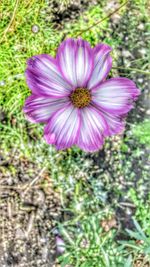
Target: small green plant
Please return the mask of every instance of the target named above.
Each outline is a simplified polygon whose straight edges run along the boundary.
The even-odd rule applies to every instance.
[[[147,201],[144,200],[139,197],[134,189],[130,189],[129,194],[130,197],[134,204],[135,204],[136,208],[135,217],[136,219],[140,224],[142,228],[146,234],[146,235],[150,236],[150,211],[149,213],[150,205],[150,194],[148,194],[147,199]]]
[[[104,215],[103,211],[94,215],[84,218],[82,221],[78,222],[78,227],[74,225],[66,227],[61,225],[60,227],[60,231],[65,241],[66,245],[66,252],[62,256],[58,257],[62,267],[68,266],[66,265],[77,267],[124,267],[125,262],[119,250],[118,249],[117,244],[114,239],[115,234],[115,230],[111,229],[107,232],[102,228],[101,223],[102,219]],[[129,263],[129,258],[128,260],[128,265],[125,266],[130,266]]]
[[[137,137],[141,144],[144,144],[150,146],[150,122],[148,120],[144,120],[143,122],[134,126],[132,132],[133,130],[133,134]]]
[[[143,261],[150,259],[150,236],[146,235],[144,231],[141,227],[139,223],[137,222],[135,218],[133,220],[135,227],[135,231],[127,229],[126,231],[128,234],[130,238],[131,239],[127,241],[123,241],[119,242],[123,245],[121,245],[121,249],[124,250],[124,248],[128,249],[128,253],[133,255],[134,260],[135,259],[138,259],[138,256],[141,255],[142,255]],[[149,263],[150,265],[150,260]]]

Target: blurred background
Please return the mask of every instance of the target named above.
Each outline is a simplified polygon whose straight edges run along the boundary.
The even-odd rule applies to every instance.
[[[0,267],[16,266],[21,267],[59,267],[135,267],[150,266],[150,168],[149,164],[150,144],[150,33],[150,2],[145,0],[130,0],[119,10],[110,17],[108,15],[125,2],[121,0],[32,0],[1,0],[0,5]],[[56,152],[55,148],[46,144],[43,138],[43,125],[26,122],[22,109],[25,100],[30,93],[25,81],[24,73],[27,59],[34,55],[45,53],[55,56],[56,50],[61,41],[67,37],[74,37],[81,31],[108,16],[105,20],[89,30],[84,32],[80,35],[93,46],[100,42],[106,43],[113,47],[113,67],[109,76],[123,76],[132,79],[141,91],[141,95],[135,106],[128,116],[124,133],[107,139],[103,148],[95,153],[85,153],[76,147],[63,151]]]

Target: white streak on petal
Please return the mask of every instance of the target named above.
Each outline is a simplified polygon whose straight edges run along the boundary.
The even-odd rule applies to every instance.
[[[55,144],[58,150],[59,149],[64,149],[69,147],[75,144],[79,132],[80,122],[80,117],[78,113],[78,109],[73,107],[72,104],[69,104],[69,105],[62,109],[61,109],[54,114],[49,122],[45,128],[45,138],[48,143],[52,143],[48,140],[52,139],[50,137],[52,134],[55,135]]]
[[[79,147],[86,151],[90,151],[90,152],[98,150],[103,144],[103,137],[106,135],[107,131],[107,124],[104,118],[100,112],[96,109],[93,107],[91,106],[80,110],[81,114],[81,126],[80,135],[77,143]]]
[[[109,54],[112,49],[111,48],[111,47],[105,44],[99,44],[93,49],[94,57],[94,68],[90,79],[88,83],[88,88],[92,89],[94,87],[101,83],[107,76],[112,66],[112,59],[110,55]]]
[[[61,72],[66,80],[75,87],[85,87],[91,75],[91,73],[93,69],[93,57],[92,50],[88,42],[85,41],[81,39],[73,40],[75,39],[67,39],[62,43],[58,49],[57,58],[58,62]]]
[[[25,111],[26,118],[30,121],[35,123],[42,122],[47,122],[50,118],[52,114],[63,107],[69,102],[69,98],[66,97],[61,99],[58,98],[58,99],[41,96],[33,95],[31,95],[26,99],[24,108],[23,109],[24,113]]]
[[[124,114],[128,112],[132,107],[133,109],[133,103],[136,99],[140,93],[133,81],[129,80],[130,79],[119,77],[121,78],[113,78],[106,81],[102,83],[91,91],[92,97],[93,102],[103,110],[114,114]]]
[[[28,66],[25,73],[27,84],[34,94],[41,95],[45,95],[55,97],[60,97],[69,95],[72,90],[72,88],[64,79],[58,69],[56,60],[48,55],[37,55],[39,56],[34,56],[28,60]]]
[[[103,115],[108,125],[108,132],[110,136],[113,135],[117,134],[121,134],[124,130],[125,124],[124,118],[123,118],[120,116],[114,115],[110,113],[104,112],[103,111]]]

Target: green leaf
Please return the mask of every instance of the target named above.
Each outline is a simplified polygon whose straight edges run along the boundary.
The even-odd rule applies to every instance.
[[[147,238],[145,234],[142,229],[138,223],[135,219],[133,219],[135,226],[137,230],[141,235],[143,237],[143,241],[144,239],[147,243]]]
[[[130,255],[125,263],[124,267],[132,267],[132,256]]]
[[[127,232],[130,236],[131,237],[135,238],[137,240],[144,240],[142,235],[137,232],[135,232],[131,230],[126,229],[128,230],[126,230]]]

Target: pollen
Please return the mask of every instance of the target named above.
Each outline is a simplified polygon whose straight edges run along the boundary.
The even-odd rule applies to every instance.
[[[70,97],[72,102],[75,107],[79,108],[83,108],[89,105],[91,100],[91,95],[89,90],[85,88],[77,88],[71,95]]]

